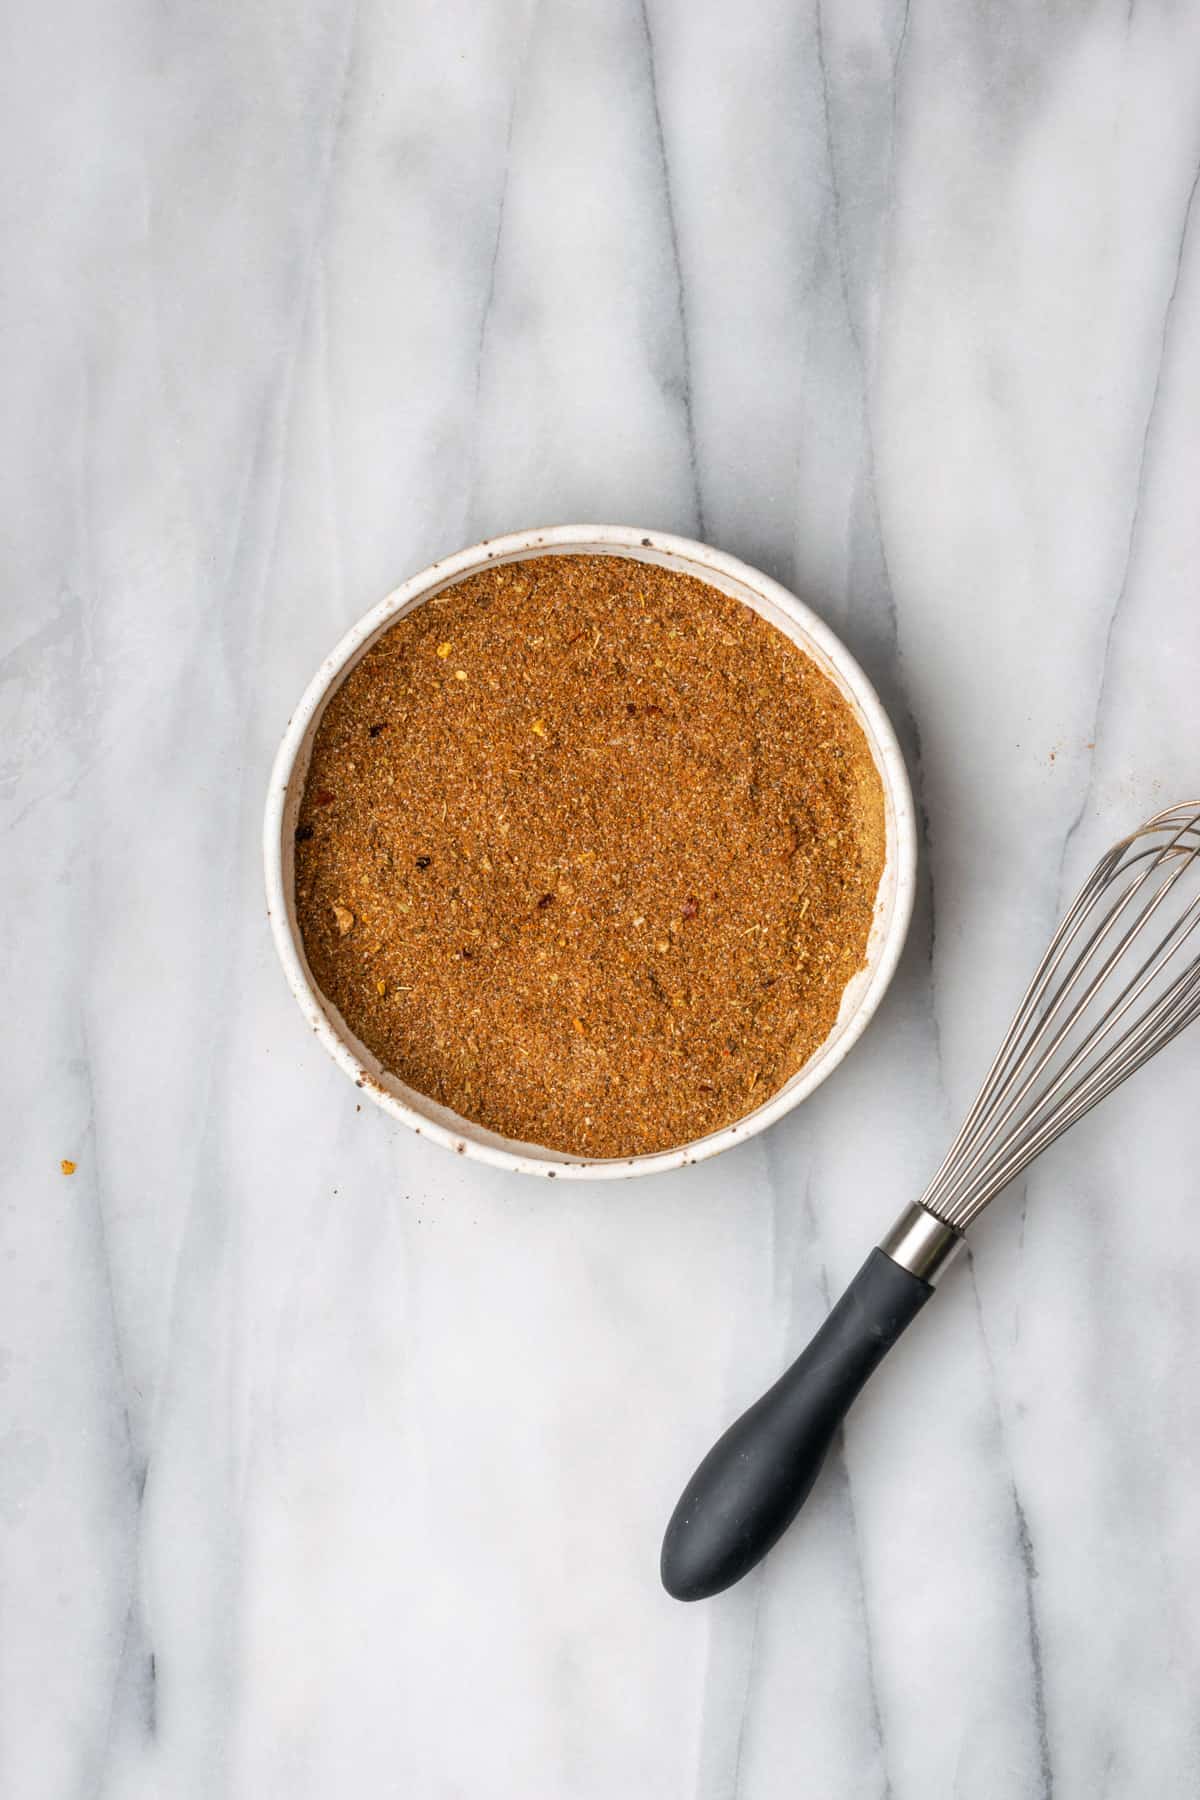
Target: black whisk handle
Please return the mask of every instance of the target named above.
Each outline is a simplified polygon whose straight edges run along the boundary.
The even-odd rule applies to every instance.
[[[932,1286],[876,1248],[801,1355],[766,1394],[737,1419],[708,1453],[685,1488],[668,1525],[661,1554],[661,1577],[667,1591],[680,1601],[711,1597],[739,1580],[770,1550],[794,1518],[809,1493],[846,1412],[876,1367],[932,1294]]]

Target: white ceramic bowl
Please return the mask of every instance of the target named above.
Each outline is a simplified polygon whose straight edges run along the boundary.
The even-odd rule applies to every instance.
[[[313,1032],[360,1089],[385,1111],[441,1145],[495,1166],[552,1177],[617,1178],[669,1170],[707,1158],[759,1132],[804,1099],[841,1062],[874,1013],[893,974],[908,927],[913,899],[916,854],[913,804],[905,768],[892,728],[871,685],[839,640],[811,611],[775,581],[719,550],[656,531],[595,524],[533,530],[485,541],[430,566],[391,593],[349,631],[318,669],[289,722],[272,771],[264,821],[264,851],[269,918],[287,980]],[[834,1029],[801,1070],[758,1108],[727,1128],[665,1152],[615,1159],[590,1159],[504,1138],[414,1091],[383,1068],[319,991],[307,965],[294,911],[294,832],[315,733],[328,699],[359,659],[392,623],[452,584],[495,563],[572,553],[619,555],[688,573],[743,601],[796,642],[830,678],[852,708],[867,738],[883,784],[886,814],[886,856],[865,965],[847,985]]]

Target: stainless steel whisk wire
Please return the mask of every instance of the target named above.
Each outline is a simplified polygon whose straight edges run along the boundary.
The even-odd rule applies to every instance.
[[[961,1232],[1034,1158],[1200,1014],[1200,956],[1186,963],[1117,1037],[1113,1033],[1200,926],[1200,889],[1196,892],[1125,985],[1099,1008],[1092,1006],[1187,872],[1200,870],[1200,802],[1190,802],[1157,815],[1104,855],[1058,926],[975,1101],[920,1205]],[[1055,993],[1051,985],[1098,909],[1117,886],[1118,891],[1084,940]],[[1053,1064],[1078,1026],[1085,1032],[1058,1069]],[[1114,944],[1114,932],[1141,895],[1143,902]],[[1049,1072],[1051,1079],[1021,1115],[1018,1110]],[[1154,889],[1153,876],[1169,867],[1165,879]]]

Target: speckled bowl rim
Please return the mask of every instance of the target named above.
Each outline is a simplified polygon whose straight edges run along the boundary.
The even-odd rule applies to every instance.
[[[907,934],[915,888],[916,840],[913,803],[904,761],[889,720],[871,684],[840,640],[804,603],[764,573],[708,545],[651,529],[603,525],[566,525],[519,532],[481,542],[430,565],[391,592],[354,625],[319,666],[288,723],[270,777],[264,820],[264,858],[268,912],[274,940],[290,988],[315,1036],[357,1087],[384,1111],[444,1148],[495,1167],[552,1178],[603,1180],[664,1172],[705,1160],[760,1133],[807,1097],[844,1059],[877,1009],[894,973]],[[787,633],[834,680],[864,729],[884,787],[887,845],[866,967],[849,983],[835,1028],[801,1070],[754,1111],[726,1128],[671,1150],[625,1158],[591,1159],[507,1139],[463,1118],[398,1081],[358,1042],[309,974],[294,913],[294,833],[312,742],[326,702],[361,656],[393,621],[454,583],[490,565],[553,553],[622,554],[694,575],[745,601]]]

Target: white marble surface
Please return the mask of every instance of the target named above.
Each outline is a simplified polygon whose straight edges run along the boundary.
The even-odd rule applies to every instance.
[[[10,8],[3,78],[0,753],[4,870],[0,1301],[0,1792],[14,1800],[333,1800],[793,1800],[1172,1800],[1200,1792],[1200,1181],[1193,1141],[1200,1035],[1178,1046],[1056,1151],[979,1228],[973,1255],[881,1374],[803,1521],[757,1576],[710,1606],[676,1607],[655,1578],[660,1529],[695,1455],[804,1338],[897,1207],[920,1189],[978,1078],[1064,892],[1119,829],[1200,785],[1200,8],[1158,0],[1015,6],[984,0],[313,1],[52,1]],[[481,534],[585,517],[701,534],[794,585],[860,653],[903,734],[926,820],[922,900],[902,972],[870,1033],[828,1087],[763,1140],[677,1177],[562,1192],[462,1165],[368,1109],[303,1030],[268,943],[256,845],[266,768],[293,698],[342,629],[400,577]]]

